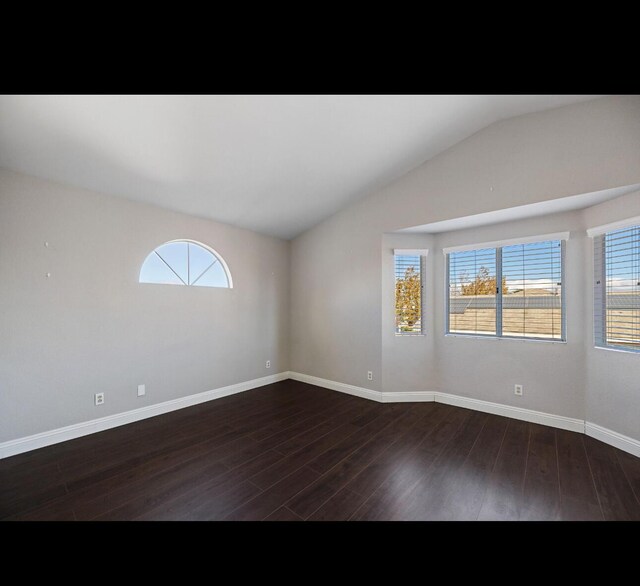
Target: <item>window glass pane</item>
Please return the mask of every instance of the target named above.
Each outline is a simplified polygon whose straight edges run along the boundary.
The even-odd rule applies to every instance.
[[[208,250],[200,246],[193,243],[189,243],[189,276],[190,280],[189,284],[193,284],[213,263],[218,261],[217,260],[214,255]]]
[[[449,253],[449,331],[453,333],[484,334],[496,334],[496,248]]]
[[[607,345],[632,350],[640,350],[640,225],[607,233],[604,240],[606,269],[606,307],[605,328]]]
[[[139,282],[148,283],[171,284],[210,287],[231,288],[231,278],[223,260],[205,246],[194,242],[184,241],[175,241],[162,244],[146,258],[140,271]]]
[[[220,262],[217,262],[207,270],[197,281],[193,283],[194,286],[211,287],[228,287],[228,280],[223,267]]]
[[[562,339],[562,249],[560,241],[546,241],[502,247],[502,331],[504,336],[528,337],[558,339]]]
[[[187,242],[171,242],[161,246],[156,249],[156,253],[160,256],[179,277],[186,285],[188,282],[188,267],[187,246]]]
[[[395,318],[396,334],[411,334],[422,333],[422,292],[421,259],[420,255],[395,255]]]
[[[139,282],[145,283],[168,284],[183,285],[182,281],[175,274],[161,259],[154,251],[148,256],[143,265],[140,273]]]

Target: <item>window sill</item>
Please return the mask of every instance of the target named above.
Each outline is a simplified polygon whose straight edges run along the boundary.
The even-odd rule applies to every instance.
[[[505,341],[528,342],[532,342],[550,344],[567,344],[567,340],[537,338],[528,338],[504,336],[502,337],[487,335],[466,334],[448,333],[444,337],[459,338],[481,339],[486,340]]]
[[[395,337],[401,338],[406,337],[424,337],[427,335],[423,333],[394,333]]]
[[[628,349],[604,346],[594,346],[593,348],[596,350],[603,350],[611,352],[616,352],[625,354],[636,355],[640,355],[640,350]]]

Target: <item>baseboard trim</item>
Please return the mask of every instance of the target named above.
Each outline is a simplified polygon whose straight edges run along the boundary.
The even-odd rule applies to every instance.
[[[591,422],[585,422],[585,433],[589,436],[601,441],[640,458],[640,441],[603,427]]]
[[[80,437],[148,418],[249,390],[288,379],[290,374],[287,371],[263,377],[176,399],[109,416],[80,423],[0,443],[0,459]]]
[[[380,394],[382,398],[381,402],[386,403],[409,402],[432,402],[436,400],[436,393],[425,391],[411,391],[409,392],[381,392]]]
[[[435,401],[451,405],[525,421],[580,433],[584,433],[585,423],[583,420],[517,407],[476,399],[445,393],[438,392],[435,397]]]
[[[585,424],[583,420],[485,401],[446,393],[422,391],[414,392],[382,392],[355,386],[295,372],[290,372],[290,378],[296,380],[383,403],[402,402],[418,402],[433,401],[503,416],[562,429],[584,433]]]
[[[379,402],[383,402],[383,393],[374,390],[329,380],[313,376],[291,371],[288,377],[294,380],[340,392],[371,400]]]
[[[434,393],[425,391],[411,392],[382,392],[321,378],[291,371],[288,377],[295,381],[303,382],[336,391],[352,395],[382,403],[401,402],[430,402],[434,401]]]
[[[133,410],[32,435],[0,443],[0,459],[109,429],[137,421],[289,379],[299,381],[382,403],[407,402],[438,402],[576,432],[582,433],[640,458],[640,441],[590,422],[558,415],[439,392],[422,391],[400,392],[382,392],[295,372],[284,371],[280,373],[231,385]]]

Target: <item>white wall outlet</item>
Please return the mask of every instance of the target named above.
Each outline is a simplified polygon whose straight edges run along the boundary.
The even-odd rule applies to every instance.
[[[269,360],[267,360],[265,364],[265,365],[267,369],[271,368],[271,361]]]
[[[96,393],[94,396],[95,404],[96,406],[104,404],[104,393]]]
[[[373,375],[372,371],[368,371],[367,374],[367,379],[370,381],[374,380],[373,379]]]
[[[523,394],[523,385],[519,384],[516,384],[514,388],[514,394],[518,396],[522,396]]]
[[[143,396],[146,394],[146,387],[144,384],[140,384],[137,388],[137,395],[138,397]]]

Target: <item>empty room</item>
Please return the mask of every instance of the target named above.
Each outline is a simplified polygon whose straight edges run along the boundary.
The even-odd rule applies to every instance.
[[[640,95],[102,95],[0,95],[0,520],[8,521],[640,521]]]

